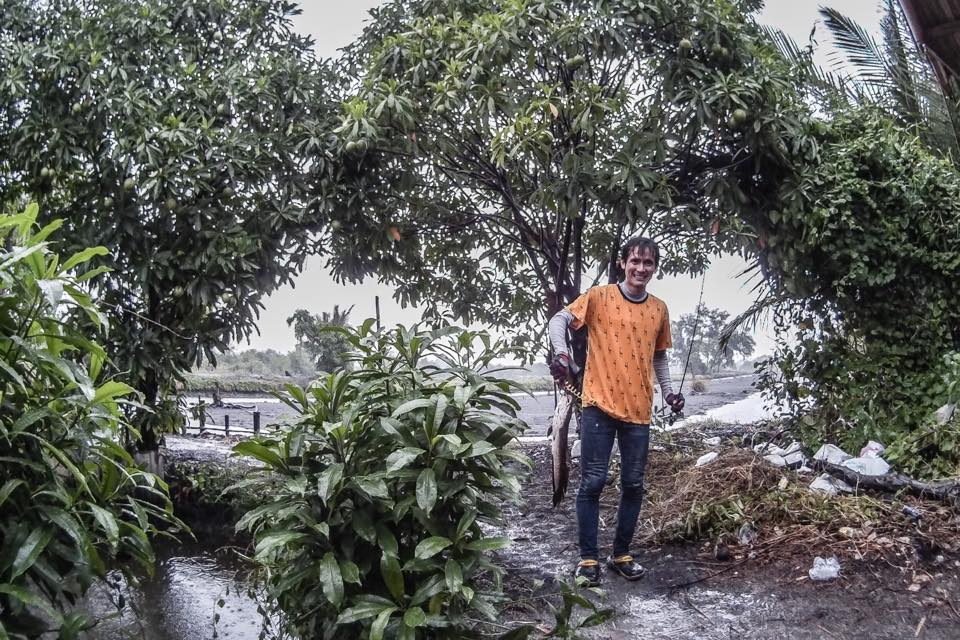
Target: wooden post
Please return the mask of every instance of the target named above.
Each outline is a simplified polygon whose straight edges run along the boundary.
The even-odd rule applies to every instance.
[[[255,435],[259,434],[261,426],[261,412],[257,408],[253,413],[253,430]]]
[[[375,314],[377,330],[380,331],[381,329],[380,306],[379,301],[379,296],[375,296]]]
[[[229,435],[230,423],[230,418],[229,414],[225,414],[224,417],[224,425],[225,435]]]

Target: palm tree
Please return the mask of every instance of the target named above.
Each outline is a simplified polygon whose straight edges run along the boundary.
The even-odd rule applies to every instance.
[[[960,92],[943,93],[929,62],[917,44],[899,5],[893,0],[882,0],[883,16],[881,21],[879,41],[858,23],[834,8],[821,8],[820,14],[837,47],[845,55],[834,71],[828,71],[818,66],[812,59],[813,45],[802,47],[779,30],[767,29],[768,35],[786,59],[794,64],[813,95],[825,103],[868,104],[879,107],[902,126],[913,131],[931,150],[956,162],[960,161]]]
[[[809,44],[802,47],[780,30],[764,27],[765,32],[783,56],[793,65],[812,100],[828,111],[832,106],[872,105],[881,109],[892,119],[915,134],[932,151],[960,165],[960,89],[956,88],[945,95],[931,65],[915,40],[898,2],[882,0],[883,14],[880,25],[880,42],[855,21],[833,8],[821,8],[820,14],[837,47],[844,55],[833,70],[824,69],[813,60],[814,30]],[[721,334],[721,345],[725,345],[742,328],[756,326],[770,310],[788,299],[787,295],[774,293],[761,275],[759,263],[753,263],[741,276],[752,272],[756,279],[757,298],[751,307],[730,321]]]

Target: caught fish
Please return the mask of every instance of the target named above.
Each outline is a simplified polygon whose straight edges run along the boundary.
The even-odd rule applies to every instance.
[[[563,392],[559,399],[550,425],[551,445],[553,497],[553,506],[555,507],[559,505],[566,493],[569,479],[570,451],[568,444],[569,427],[575,408],[576,400],[569,392]]]

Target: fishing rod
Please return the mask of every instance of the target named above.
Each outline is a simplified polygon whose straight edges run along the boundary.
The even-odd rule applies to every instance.
[[[704,271],[701,281],[701,286],[695,313],[695,319],[693,331],[691,338],[679,387],[677,394],[682,397],[682,390],[687,372],[694,345],[696,341],[702,309],[702,300],[704,292],[706,271]],[[668,423],[672,425],[677,420],[683,418],[683,411],[672,413],[667,419]]]

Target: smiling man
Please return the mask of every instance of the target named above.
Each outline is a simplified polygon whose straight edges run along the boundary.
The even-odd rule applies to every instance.
[[[618,440],[621,457],[621,492],[613,550],[607,564],[614,571],[628,580],[641,579],[645,570],[629,554],[642,502],[644,474],[647,458],[655,373],[666,401],[676,413],[683,409],[683,396],[672,392],[666,349],[671,346],[670,321],[665,303],[647,292],[646,287],[656,272],[659,261],[659,248],[652,239],[636,237],[628,240],[621,249],[619,263],[625,278],[617,284],[593,287],[552,318],[549,324],[549,333],[555,355],[550,366],[552,375],[561,384],[572,377],[568,329],[588,328],[588,347],[583,382],[583,407],[581,419],[581,476],[577,502],[580,560],[574,573],[595,587],[600,581],[598,541],[599,498],[606,480],[614,440]]]

